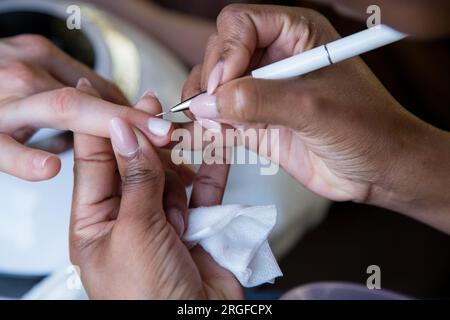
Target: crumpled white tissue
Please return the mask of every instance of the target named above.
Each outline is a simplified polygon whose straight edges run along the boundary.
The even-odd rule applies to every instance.
[[[183,238],[191,247],[197,244],[210,254],[217,263],[234,274],[241,284],[245,287],[253,287],[267,282],[273,283],[276,278],[283,275],[267,241],[269,235],[276,222],[276,206],[268,206],[223,205],[225,206],[204,207],[192,209],[189,215],[188,227]]]

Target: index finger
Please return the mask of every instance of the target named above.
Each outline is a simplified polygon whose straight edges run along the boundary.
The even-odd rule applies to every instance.
[[[223,9],[217,19],[218,39],[212,49],[207,51],[204,60],[204,68],[201,79],[208,79],[213,69],[219,62],[223,62],[223,70],[219,85],[230,81],[245,74],[249,71],[250,66],[267,64],[293,55],[315,46],[320,43],[326,38],[336,38],[330,32],[334,28],[324,28],[326,19],[316,12],[305,8],[296,8],[268,5],[255,5],[233,4]],[[260,54],[259,49],[265,49],[264,55]],[[259,59],[258,64],[252,59]]]
[[[166,132],[163,136],[160,129],[155,135],[150,129],[149,121],[155,118],[142,111],[130,108],[122,105],[118,105],[84,93],[74,88],[65,88],[41,93],[10,103],[7,107],[2,109],[2,129],[6,132],[28,126],[37,128],[41,128],[45,127],[71,131],[105,138],[109,138],[109,124],[113,118],[120,117],[140,129],[151,141],[154,146],[165,146],[170,140],[170,135],[174,128],[168,123],[165,128]]]

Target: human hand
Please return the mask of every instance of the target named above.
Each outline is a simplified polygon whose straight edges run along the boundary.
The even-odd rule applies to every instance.
[[[423,185],[419,193],[418,182],[428,181],[433,168],[445,169],[439,158],[449,159],[449,135],[430,126],[413,116],[400,106],[381,84],[360,58],[354,58],[302,77],[284,80],[265,80],[243,77],[248,71],[337,39],[339,35],[323,16],[309,9],[271,6],[232,5],[223,10],[217,20],[218,33],[211,38],[202,66],[195,68],[185,86],[184,96],[191,96],[206,88],[209,94],[202,95],[191,102],[191,112],[198,118],[205,118],[233,125],[239,128],[262,128],[279,130],[279,145],[271,146],[281,166],[307,188],[330,199],[341,201],[350,200],[375,204],[413,215],[417,218],[442,228],[442,219],[437,222],[423,213],[432,207],[441,213],[450,200],[437,195],[438,183],[434,182]],[[262,136],[254,149],[271,159],[268,148],[260,146],[267,136]]]
[[[189,251],[180,238],[186,225],[187,203],[184,185],[173,171],[164,168],[155,150],[148,139],[137,129],[132,127],[122,119],[114,118],[111,123],[112,148],[109,140],[75,133],[75,180],[70,231],[70,250],[72,262],[80,268],[80,275],[84,286],[90,298],[97,299],[233,299],[242,298],[241,287],[232,274],[218,265],[199,245]],[[221,204],[227,175],[227,167],[214,165],[209,166],[203,165],[199,171],[192,190],[191,207]],[[141,109],[157,111],[158,105],[156,101],[148,98],[139,103]],[[83,91],[93,93],[91,88],[83,87]],[[183,221],[180,229],[179,218]]]
[[[0,171],[25,179],[35,181],[49,179],[56,175],[60,168],[60,161],[57,156],[46,151],[33,149],[24,145],[37,129],[45,127],[72,131],[104,137],[109,137],[108,125],[111,119],[120,115],[138,127],[158,146],[166,144],[169,138],[160,138],[148,129],[149,116],[140,111],[128,108],[126,99],[115,86],[97,75],[87,67],[76,61],[54,46],[44,38],[32,35],[24,35],[0,40],[0,120]],[[79,78],[88,78],[108,102],[86,94],[68,86],[75,87]],[[172,128],[166,125],[167,131]]]

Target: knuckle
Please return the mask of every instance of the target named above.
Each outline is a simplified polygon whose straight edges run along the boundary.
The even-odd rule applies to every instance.
[[[36,57],[46,57],[51,54],[51,52],[53,48],[53,44],[46,38],[42,36],[38,35],[34,35],[28,34],[29,35],[24,35],[20,36],[19,41],[23,42],[27,47],[28,54],[29,54]]]
[[[228,22],[233,19],[237,16],[243,13],[248,6],[241,4],[236,3],[232,3],[224,7],[221,11],[218,17],[218,22],[220,23],[224,23]]]
[[[50,102],[50,106],[55,113],[60,119],[61,121],[65,121],[73,115],[73,113],[79,93],[75,88],[68,87],[56,90]]]
[[[132,161],[132,162],[125,171],[123,175],[121,176],[123,189],[130,191],[141,187],[145,185],[151,187],[156,187],[162,185],[164,174],[162,168],[155,168],[143,167],[139,161]]]
[[[251,51],[250,48],[253,44],[247,43],[247,39],[245,36],[252,32],[254,28],[254,25],[248,11],[248,6],[240,4],[234,4],[225,8],[222,12],[217,23],[217,27],[220,37],[222,48],[222,58],[226,59],[235,49],[240,48]],[[251,55],[251,52],[248,53]]]
[[[221,191],[224,189],[224,185],[219,182],[209,175],[204,174],[200,174],[195,177],[195,181],[194,184],[198,186],[199,185],[203,186],[207,186],[208,188],[212,188],[212,189]]]

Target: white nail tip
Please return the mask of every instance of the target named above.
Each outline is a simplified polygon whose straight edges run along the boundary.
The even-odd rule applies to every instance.
[[[148,127],[151,133],[155,135],[160,136],[162,137],[167,135],[170,130],[172,123],[169,121],[163,119],[155,118],[150,118],[148,121]]]

